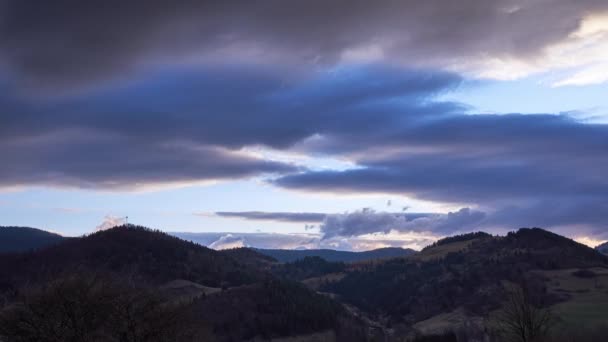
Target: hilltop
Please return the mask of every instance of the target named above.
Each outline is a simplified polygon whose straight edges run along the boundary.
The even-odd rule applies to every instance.
[[[6,279],[14,279],[41,280],[53,278],[62,273],[79,271],[104,272],[137,278],[143,281],[158,284],[176,279],[184,279],[212,287],[241,285],[253,282],[261,277],[256,270],[250,269],[223,253],[180,239],[159,231],[154,231],[140,226],[124,225],[78,238],[68,239],[42,249],[25,254],[8,255],[0,259],[0,274]]]

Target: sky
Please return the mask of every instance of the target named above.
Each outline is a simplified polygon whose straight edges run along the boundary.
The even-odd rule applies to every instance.
[[[108,0],[104,2],[0,0],[0,225],[32,226],[73,237],[127,222],[164,230],[218,249],[243,246],[270,248],[332,248],[357,251],[390,246],[420,248],[444,236],[482,230],[498,235],[522,227],[542,227],[593,246],[608,239],[608,4],[602,0],[540,0],[379,1],[348,0],[294,2],[278,1]]]

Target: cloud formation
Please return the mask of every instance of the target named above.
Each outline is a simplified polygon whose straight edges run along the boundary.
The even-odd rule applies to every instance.
[[[463,208],[457,211],[445,213],[427,213],[383,212],[365,208],[350,212],[325,214],[317,213],[255,212],[217,212],[216,215],[229,218],[233,217],[251,220],[260,220],[284,222],[310,222],[319,223],[319,230],[323,240],[331,239],[336,237],[345,238],[359,237],[371,234],[387,235],[393,232],[404,233],[431,233],[437,236],[451,235],[460,232],[470,231],[482,227],[482,224],[487,222],[486,213],[468,208]],[[506,221],[500,221],[502,225]]]
[[[0,147],[0,152],[6,165],[0,172],[0,187],[41,185],[48,186],[59,186],[86,189],[116,190],[121,189],[129,190],[144,189],[148,187],[199,183],[209,181],[250,177],[264,173],[286,172],[296,170],[293,166],[255,158],[238,152],[192,144],[142,144],[128,137],[113,137],[100,134],[79,132],[58,132],[53,134],[4,143]]]
[[[368,134],[370,128],[375,128],[381,134],[399,119],[400,112],[390,111],[379,117],[373,102],[388,98],[400,98],[405,107],[417,112],[440,113],[454,111],[460,107],[456,104],[431,102],[427,99],[459,83],[460,77],[451,74],[427,71],[402,71],[380,66],[365,66],[321,73],[316,77],[286,85],[280,72],[237,67],[199,72],[177,72],[152,76],[144,82],[117,89],[58,99],[34,99],[8,91],[0,95],[0,107],[4,108],[0,115],[0,150],[8,167],[0,170],[0,186],[29,185],[64,186],[87,188],[126,189],[169,184],[189,184],[213,180],[250,177],[271,173],[281,174],[297,171],[297,166],[261,158],[243,151],[247,146],[262,146],[285,150],[318,134],[349,139],[354,135]]]
[[[300,222],[304,223],[319,222],[324,220],[327,214],[321,213],[299,212],[272,212],[250,211],[245,212],[216,212],[215,215],[228,218],[238,218],[250,220],[270,221],[289,222]]]
[[[588,15],[608,11],[608,5],[603,0],[549,1],[498,0],[494,1],[474,0],[449,3],[439,0],[423,1],[363,0],[311,1],[301,4],[270,0],[252,2],[246,1],[135,0],[127,2],[112,0],[97,4],[66,0],[44,3],[28,0],[5,0],[0,3],[0,61],[25,82],[55,86],[123,76],[161,63],[190,64],[208,63],[223,60],[249,61],[313,68],[319,65],[334,65],[345,61],[378,60],[421,67],[435,67],[469,71],[481,76],[504,77],[523,75],[549,67],[559,67],[576,58],[574,46],[582,47],[594,31],[580,30],[596,20]],[[596,60],[590,57],[573,66],[585,65]],[[549,52],[567,55],[553,58],[545,58]]]
[[[467,226],[484,212],[483,223],[513,229],[522,226],[577,227],[595,234],[604,234],[608,199],[608,185],[604,176],[608,169],[608,125],[579,121],[565,113],[515,114],[479,114],[464,104],[440,100],[439,96],[458,86],[462,80],[460,76],[440,71],[414,70],[369,64],[344,66],[301,77],[286,77],[280,70],[238,66],[214,69],[167,71],[148,76],[145,80],[113,89],[51,99],[16,93],[9,88],[0,97],[0,146],[5,167],[0,170],[0,187],[37,185],[105,189],[132,189],[276,174],[270,184],[299,191],[359,193],[390,193],[455,205],[472,210],[448,220]],[[250,146],[303,154],[331,156],[348,160],[356,166],[343,170],[311,170],[301,166],[268,159],[246,152]],[[333,231],[348,233],[350,228],[342,228],[338,220]]]

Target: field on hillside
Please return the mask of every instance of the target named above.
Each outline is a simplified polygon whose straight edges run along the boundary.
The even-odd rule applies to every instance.
[[[454,242],[443,245],[434,246],[430,248],[425,249],[418,253],[412,256],[412,258],[418,260],[423,261],[427,261],[444,258],[448,254],[462,251],[468,248],[476,239],[471,240]]]
[[[558,295],[570,297],[567,301],[557,304],[553,308],[555,313],[563,320],[565,325],[575,327],[579,329],[589,327],[608,324],[608,269],[604,268],[594,268],[590,269],[597,275],[591,278],[578,277],[572,274],[578,269],[570,269],[550,271],[538,271],[538,273],[550,279],[548,283],[549,291]]]
[[[342,273],[332,273],[318,277],[309,278],[302,281],[305,285],[314,290],[317,290],[324,284],[340,281],[342,279],[347,275],[341,272]]]

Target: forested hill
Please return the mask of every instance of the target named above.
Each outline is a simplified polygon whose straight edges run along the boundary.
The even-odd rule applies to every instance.
[[[41,248],[55,244],[65,239],[62,235],[57,234],[34,228],[24,227],[0,226],[0,253],[6,253],[23,252]]]
[[[263,274],[240,263],[228,255],[172,236],[162,232],[132,225],[124,225],[82,237],[68,239],[43,249],[23,254],[7,254],[0,257],[0,278],[7,279],[29,281],[47,278],[53,278],[62,273],[73,271],[105,272],[137,278],[156,284],[178,279],[182,279],[212,287],[241,285],[259,280]]]
[[[525,281],[539,291],[537,298],[549,303],[562,299],[546,292],[548,279],[538,275],[545,271],[598,268],[608,268],[608,258],[591,248],[559,235],[537,228],[532,228],[510,233],[503,237],[496,237],[486,234],[466,235],[440,242],[409,258],[391,259],[363,267],[354,267],[336,281],[326,283],[320,290],[338,295],[344,300],[366,311],[388,316],[398,322],[405,320],[409,324],[427,319],[462,307],[475,315],[483,316],[500,306],[501,298],[504,298],[504,282],[518,283]]]
[[[291,262],[309,257],[319,257],[331,262],[344,262],[348,263],[380,259],[409,256],[417,252],[411,249],[395,248],[381,248],[373,250],[361,252],[357,252],[341,251],[326,249],[300,250],[272,249],[257,249],[258,252],[272,257],[280,262]]]
[[[269,340],[284,337],[312,334],[331,337],[333,341],[355,342],[366,340],[365,326],[338,302],[314,292],[301,284],[274,277],[268,269],[277,262],[250,249],[217,251],[144,227],[126,225],[76,238],[70,238],[48,247],[24,253],[0,253],[0,341],[52,341],[84,341],[83,336],[102,336],[89,341],[110,341],[183,342],[204,341],[227,342],[253,340]]]

